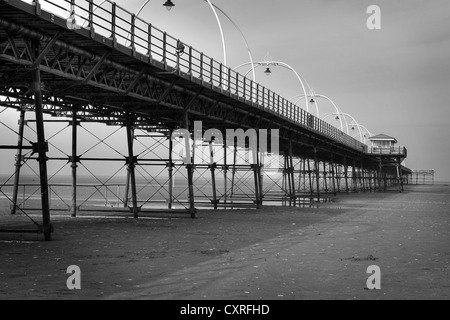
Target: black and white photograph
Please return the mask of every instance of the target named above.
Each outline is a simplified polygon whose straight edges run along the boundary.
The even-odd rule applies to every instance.
[[[341,0],[0,0],[0,300],[133,300],[160,301],[150,305],[170,318],[282,317],[280,304],[294,309],[293,301],[330,300],[450,300],[450,59],[450,3],[446,0]]]

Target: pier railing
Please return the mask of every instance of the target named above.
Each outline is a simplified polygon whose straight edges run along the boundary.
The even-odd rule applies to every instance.
[[[407,150],[406,148],[402,146],[397,146],[399,147],[369,147],[368,149],[368,153],[372,154],[389,155],[397,155],[406,157],[407,155]]]
[[[150,63],[158,62],[167,70],[175,70],[175,74],[187,78],[235,99],[242,101],[248,105],[264,110],[290,122],[362,152],[367,152],[367,145],[350,136],[337,128],[313,115],[272,91],[246,77],[159,29],[109,0],[105,1],[101,7],[92,0],[21,0],[35,5],[37,10],[46,10],[67,20],[67,27],[74,30],[81,29],[87,29],[93,38],[96,33],[112,40],[113,46],[127,52],[134,57],[139,55]]]

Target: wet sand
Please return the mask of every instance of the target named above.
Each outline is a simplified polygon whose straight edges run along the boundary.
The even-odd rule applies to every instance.
[[[40,241],[41,237],[0,234],[0,299],[239,299],[450,299],[450,186],[430,186],[407,186],[405,193],[388,192],[382,193],[339,194],[332,203],[321,204],[319,208],[292,208],[270,207],[261,210],[201,211],[198,219],[121,219],[52,217],[55,228],[54,241],[48,243]],[[69,265],[78,265],[81,269],[81,290],[68,291],[66,270]],[[366,283],[369,276],[367,267],[375,264],[381,269],[381,290],[368,290]]]

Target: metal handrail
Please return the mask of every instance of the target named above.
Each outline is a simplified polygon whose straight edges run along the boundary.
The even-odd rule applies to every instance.
[[[372,154],[391,155],[406,155],[407,151],[407,149],[406,148],[402,146],[392,147],[379,147],[373,146],[368,148],[368,153]]]
[[[61,5],[61,1],[57,4],[52,0],[33,0],[37,3],[44,3],[54,6],[55,10],[59,12],[66,8],[63,18],[75,17],[77,27],[83,26],[112,39],[114,44],[129,47],[134,52],[146,55],[153,60],[161,61],[166,68],[170,67],[193,78],[199,79],[204,83],[223,90],[223,92],[232,95],[250,105],[262,109],[294,123],[309,130],[317,133],[362,152],[367,152],[367,145],[350,136],[337,128],[307,112],[303,109],[270,90],[206,55],[190,46],[184,44],[185,51],[181,56],[177,51],[180,40],[173,37],[140,18],[109,0],[105,1],[102,8],[91,0],[63,0],[65,6]]]

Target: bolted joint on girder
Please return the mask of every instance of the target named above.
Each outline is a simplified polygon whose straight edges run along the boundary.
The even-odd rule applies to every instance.
[[[73,122],[75,121],[69,121],[68,125],[71,126],[75,124],[75,125],[80,126],[81,124],[81,122],[77,120],[78,121]]]
[[[16,167],[20,167],[22,166],[22,162],[24,162],[25,158],[25,156],[24,155],[20,155],[16,154],[15,157],[15,163],[16,161],[15,165]]]
[[[215,170],[217,167],[217,163],[213,163],[208,165],[208,169]]]
[[[173,162],[167,162],[166,165],[166,169],[167,167],[169,171],[173,171],[174,166],[175,168],[175,163]]]
[[[137,156],[132,156],[134,157],[125,157],[125,161],[128,166],[131,167],[135,167],[135,166],[138,162]]]
[[[69,156],[68,159],[68,163],[80,163],[81,161],[81,157],[79,156]]]
[[[193,171],[196,167],[194,164],[188,163],[185,165],[187,169],[193,169]]]
[[[32,145],[32,154],[39,153],[44,152],[42,153],[47,153],[49,150],[48,146],[48,142],[46,141],[42,142],[31,143]]]

